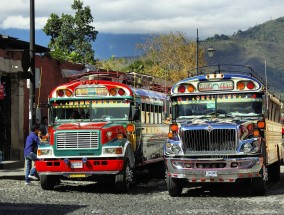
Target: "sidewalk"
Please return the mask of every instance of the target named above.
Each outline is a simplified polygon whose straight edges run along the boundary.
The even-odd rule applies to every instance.
[[[24,180],[24,172],[25,168],[18,162],[20,161],[4,161],[0,163],[0,180],[3,179],[9,179],[20,180]]]

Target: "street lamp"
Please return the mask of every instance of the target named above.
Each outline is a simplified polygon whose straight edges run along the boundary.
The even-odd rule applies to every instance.
[[[216,50],[211,47],[210,46],[207,50],[207,55],[208,53],[209,58],[213,58],[215,51]]]
[[[198,28],[197,30],[196,45],[196,74],[198,75],[199,59],[199,43],[200,41],[199,42],[198,32]],[[211,58],[214,56],[215,51],[216,50],[211,47],[210,46],[207,50],[207,53],[210,59]]]

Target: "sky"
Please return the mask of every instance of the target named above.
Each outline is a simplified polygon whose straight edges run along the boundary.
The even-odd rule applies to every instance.
[[[240,30],[244,30],[267,21],[276,19],[283,16],[284,0],[84,0],[84,6],[90,6],[94,21],[93,25],[99,33],[130,34],[146,34],[159,33],[180,32],[184,33],[190,37],[196,37],[197,28],[199,33],[199,38],[205,38],[219,34],[231,35]],[[30,25],[30,0],[1,0],[0,15],[0,34],[5,34],[5,29],[29,29]],[[73,0],[35,0],[35,29],[42,29],[51,13],[55,13],[60,16],[63,14],[75,14],[71,7]]]

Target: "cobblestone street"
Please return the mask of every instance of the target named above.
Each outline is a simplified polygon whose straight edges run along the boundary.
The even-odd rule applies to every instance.
[[[33,185],[29,186],[24,186],[24,181],[22,177],[8,176],[0,176],[0,214],[86,214],[211,214],[284,214],[284,182],[283,165],[281,179],[277,184],[268,184],[266,196],[260,197],[252,196],[250,188],[248,184],[216,184],[212,185],[191,187],[183,191],[182,197],[174,198],[170,197],[166,189],[165,181],[161,179],[147,178],[147,174],[141,173],[136,184],[132,188],[128,194],[119,194],[113,193],[112,189],[89,181],[75,181],[63,180],[61,184],[52,191],[45,191],[41,189],[39,181],[33,181]]]

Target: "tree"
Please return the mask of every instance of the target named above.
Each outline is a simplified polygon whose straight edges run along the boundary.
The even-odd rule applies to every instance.
[[[128,70],[129,61],[125,58],[117,58],[114,56],[113,56],[107,60],[103,60],[96,62],[96,66],[100,68],[102,68],[108,70],[124,72],[127,72]]]
[[[95,41],[98,31],[96,31],[94,27],[89,24],[93,22],[93,17],[89,6],[83,7],[83,3],[79,0],[75,0],[71,6],[72,9],[76,11],[74,16],[66,14],[62,14],[60,18],[57,14],[52,13],[46,24],[43,29],[46,34],[47,35],[52,37],[48,45],[49,48],[54,51],[51,52],[51,56],[59,60],[65,60],[78,63],[87,63],[94,64],[94,56],[95,54],[91,44],[92,41]]]
[[[143,55],[144,69],[145,73],[149,74],[156,77],[161,77],[175,82],[182,79],[188,77],[188,73],[189,69],[196,67],[196,43],[189,40],[182,33],[178,32],[177,33],[161,34],[155,35],[151,37],[143,44],[139,44],[138,48],[142,49],[145,53],[144,57]],[[199,66],[204,65],[204,52],[201,48],[198,53],[199,53]],[[196,72],[193,69],[192,72]]]

